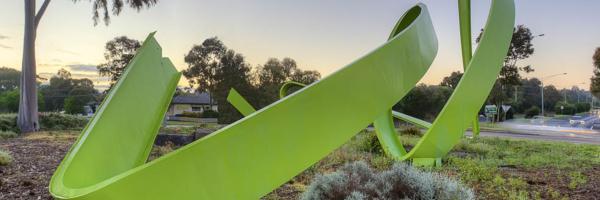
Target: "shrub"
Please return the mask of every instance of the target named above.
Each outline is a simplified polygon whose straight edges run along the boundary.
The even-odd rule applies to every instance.
[[[182,113],[178,115],[184,117],[196,118],[200,118],[202,117],[202,113],[198,112],[189,112],[185,111]]]
[[[567,103],[561,101],[561,102],[556,103],[555,107],[554,108],[555,113],[561,114],[564,115],[572,115],[576,113],[577,111],[577,109],[575,105]],[[562,107],[563,109],[560,108]]]
[[[423,134],[420,129],[412,126],[410,126],[401,131],[401,134],[406,135],[419,136],[423,136]]]
[[[317,199],[425,199],[475,199],[472,190],[460,184],[456,181],[433,173],[421,171],[403,163],[396,163],[390,170],[379,172],[374,172],[364,161],[353,162],[355,163],[346,164],[335,172],[327,175],[318,175],[308,188],[302,195],[302,199],[308,200]]]
[[[531,107],[525,111],[525,118],[530,118],[532,117],[540,114],[540,110],[537,106],[533,106]]]
[[[5,131],[18,132],[17,123],[17,118],[15,114],[0,114],[0,131]]]
[[[4,131],[0,130],[0,139],[12,138],[17,136],[18,135],[14,132],[9,130],[10,131]]]
[[[371,153],[379,154],[383,154],[385,152],[384,151],[379,141],[375,132],[374,131],[370,131],[368,132],[364,132],[362,135],[362,140],[359,141],[357,146],[358,150]]]
[[[13,90],[8,91],[1,93],[0,94],[0,112],[18,112],[19,102],[20,92],[17,88]],[[43,95],[38,90],[38,108],[42,110],[44,109],[45,105],[45,103]]]
[[[585,175],[578,171],[574,171],[569,174],[570,183],[569,181],[568,188],[572,190],[578,189],[576,188],[587,183],[587,179]]]
[[[3,112],[18,112],[19,100],[19,91],[18,89],[14,89],[14,90],[1,93],[0,94],[0,111]]]
[[[57,130],[76,129],[80,129],[84,128],[88,121],[88,119],[84,117],[65,114],[55,113],[44,113],[39,115],[39,120],[41,129],[46,130]]]
[[[576,110],[577,113],[586,112],[590,110],[591,106],[589,103],[577,103],[575,104]]]
[[[40,128],[43,130],[76,130],[84,128],[88,121],[89,120],[85,117],[66,114],[54,113],[40,113],[39,118]],[[18,133],[19,131],[16,121],[16,114],[0,114],[0,131]]]
[[[206,110],[202,113],[202,117],[205,118],[217,118],[219,117],[219,113],[217,111],[211,110]]]
[[[0,150],[0,166],[2,166],[10,164],[12,162],[12,158],[9,154],[5,152]]]
[[[85,103],[80,99],[78,97],[70,96],[71,97],[67,97],[64,101],[64,109],[66,113],[73,114],[83,114],[85,113],[84,108]]]

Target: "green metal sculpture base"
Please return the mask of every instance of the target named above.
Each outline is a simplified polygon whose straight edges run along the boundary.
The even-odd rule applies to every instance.
[[[438,166],[436,167],[442,166],[442,159],[440,158],[412,158],[412,164],[415,166]]]

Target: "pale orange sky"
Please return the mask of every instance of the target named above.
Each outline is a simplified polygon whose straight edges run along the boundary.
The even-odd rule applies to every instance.
[[[61,68],[69,69],[76,77],[88,77],[101,87],[106,84],[105,78],[99,78],[93,67],[103,61],[104,44],[116,36],[125,35],[139,40],[144,39],[149,32],[158,31],[156,37],[163,47],[164,55],[171,58],[179,70],[187,68],[182,58],[191,47],[209,37],[217,36],[230,48],[242,53],[254,67],[272,57],[280,58],[290,57],[296,60],[301,68],[320,71],[325,76],[370,51],[385,41],[392,27],[405,10],[417,2],[413,0],[397,1],[348,1],[344,0],[330,1],[279,1],[275,0],[253,1],[234,0],[216,1],[197,1],[193,0],[161,1],[153,8],[139,12],[127,10],[117,17],[113,17],[109,26],[101,25],[94,27],[91,18],[91,4],[85,0],[75,4],[69,0],[53,0],[50,5],[40,25],[37,42],[38,73],[43,76],[49,76]],[[592,71],[591,57],[594,49],[600,46],[600,28],[597,21],[597,11],[600,7],[600,1],[579,0],[574,1],[517,0],[517,24],[525,24],[536,34],[546,34],[534,40],[535,54],[529,59],[521,61],[520,65],[531,65],[537,70],[526,77],[537,77],[567,72],[567,76],[547,80],[545,84],[553,84],[560,88],[578,86],[587,89]],[[422,82],[430,84],[438,84],[442,78],[451,72],[461,69],[457,8],[456,1],[423,0],[430,10],[439,41],[439,49],[437,58]],[[22,0],[3,1],[0,12],[0,66],[20,68],[22,48],[23,12]],[[473,38],[477,35],[487,16],[489,1],[473,1]],[[182,80],[181,85],[188,85]]]

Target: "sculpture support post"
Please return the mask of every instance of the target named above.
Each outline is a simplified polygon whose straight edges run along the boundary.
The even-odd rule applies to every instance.
[[[462,54],[463,65],[464,71],[466,71],[472,56],[471,28],[470,0],[458,0],[459,14],[459,18],[460,34]],[[472,127],[473,137],[479,136],[480,131],[479,126],[478,119],[478,114],[476,114]]]

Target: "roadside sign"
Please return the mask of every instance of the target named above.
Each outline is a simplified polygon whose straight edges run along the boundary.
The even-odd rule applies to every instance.
[[[508,112],[509,109],[510,111],[511,105],[502,105],[502,108],[503,112],[506,112],[504,113]]]
[[[486,116],[490,117],[489,116],[497,114],[497,109],[496,105],[486,105],[484,109],[485,111]]]

